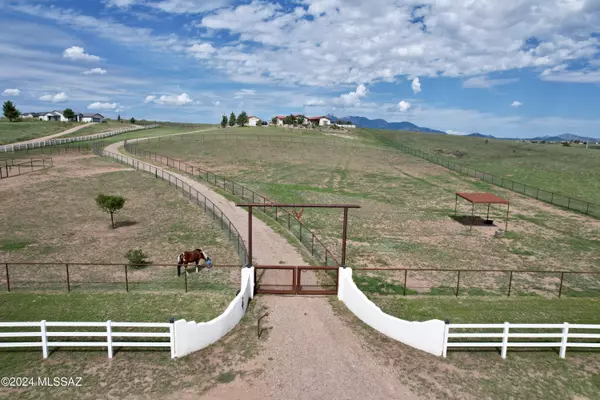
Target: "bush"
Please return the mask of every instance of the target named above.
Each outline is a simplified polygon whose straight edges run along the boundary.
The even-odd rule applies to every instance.
[[[129,262],[130,265],[141,266],[149,263],[148,259],[147,261],[148,256],[140,249],[137,249],[133,250],[129,250],[125,255],[125,256]]]

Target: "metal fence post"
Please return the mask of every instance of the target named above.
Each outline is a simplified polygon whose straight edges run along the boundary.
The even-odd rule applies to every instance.
[[[126,263],[124,266],[125,278],[126,288],[126,292],[130,291],[129,290],[128,279],[128,266]]]
[[[185,288],[185,293],[188,293],[188,288],[187,271],[187,267],[186,270],[184,274]]]
[[[459,291],[460,279],[461,271],[459,270],[457,274],[457,282],[456,293],[456,297],[460,296],[459,295]]]
[[[561,279],[559,288],[559,292],[558,297],[560,298],[562,294],[563,283],[564,279],[564,272],[561,272]]]
[[[6,277],[7,291],[10,292],[11,290],[10,283],[9,270],[9,266],[7,262],[5,265]]]
[[[510,271],[509,280],[509,284],[507,297],[510,297],[512,285],[513,275],[513,271]]]
[[[406,269],[405,268],[404,281],[403,296],[406,296],[407,288],[407,280],[408,270]]]
[[[67,289],[69,293],[70,291],[70,280],[69,267],[69,263],[65,264],[66,268],[66,273],[67,285]]]

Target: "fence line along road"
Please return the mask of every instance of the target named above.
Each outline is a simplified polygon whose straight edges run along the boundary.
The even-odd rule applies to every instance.
[[[455,324],[447,323],[445,327],[443,357],[446,357],[448,348],[501,348],[501,358],[506,359],[508,348],[559,348],[559,358],[565,358],[567,348],[600,348],[600,325],[568,324],[513,324],[506,322],[502,324]],[[509,339],[540,339],[532,341],[509,341]],[[481,341],[476,339],[502,339],[494,341]],[[469,339],[464,341],[458,341],[453,339]],[[586,333],[591,330],[596,331],[595,333]],[[511,328],[518,331],[511,333]],[[574,330],[587,332],[573,332]],[[457,329],[461,332],[453,332]],[[540,332],[550,330],[551,332]]]
[[[10,348],[41,347],[44,360],[48,357],[49,349],[55,347],[74,347],[78,348],[95,347],[106,347],[109,360],[114,356],[113,347],[125,347],[170,348],[171,358],[175,358],[175,335],[173,323],[157,323],[115,322],[110,321],[102,322],[50,322],[43,320],[39,322],[0,322],[0,329],[7,328],[11,331],[0,332],[0,339],[9,338],[9,341],[0,341],[0,348]],[[84,331],[65,331],[61,329],[53,332],[47,328],[102,328],[102,330]],[[37,328],[36,332],[32,330],[15,332],[13,328]],[[71,338],[84,338],[88,341],[77,340],[73,341],[63,341]],[[49,338],[65,338],[58,341],[50,341]],[[91,338],[101,338],[102,340],[90,341]],[[23,341],[13,341],[22,338],[30,339]],[[149,340],[145,338],[162,339],[164,340]],[[118,341],[121,337],[128,341]],[[163,331],[157,333],[156,328]],[[155,329],[150,332],[146,329]],[[121,328],[127,328],[125,332]],[[141,338],[145,340],[137,340]]]
[[[53,160],[49,157],[42,158],[32,158],[26,161],[26,160],[19,159],[16,164],[14,159],[7,159],[2,163],[0,163],[0,179],[17,176],[41,170],[53,167]]]
[[[283,207],[279,207],[269,206],[275,202],[264,196],[240,184],[202,168],[196,167],[182,161],[144,150],[133,145],[131,141],[125,141],[125,150],[139,157],[143,157],[176,169],[180,171],[203,180],[220,188],[242,199],[254,203],[263,203],[266,207],[255,207],[259,210],[275,219],[276,221],[285,226],[285,221],[287,218],[287,229],[296,236],[311,255],[324,262],[324,265],[330,265],[330,261],[336,265],[340,265],[338,259],[335,254],[328,249],[312,230],[311,230],[298,219],[290,211]],[[133,143],[147,142],[147,138],[138,140],[134,139]],[[283,212],[279,216],[279,210]],[[303,236],[303,231],[306,232]]]
[[[35,141],[30,143],[20,144],[18,143],[0,146],[0,152],[12,152],[47,147],[76,142],[95,140],[109,137],[129,132],[155,128],[160,125],[149,125],[147,126],[141,126],[129,128],[125,128],[96,134],[73,137],[67,138]]]
[[[221,229],[227,230],[229,239],[237,244],[237,252],[244,262],[251,263],[247,258],[247,251],[246,246],[237,229],[225,215],[220,208],[195,189],[175,176],[167,172],[152,165],[118,154],[113,153],[100,149],[100,147],[95,147],[93,153],[119,162],[137,169],[151,174],[158,178],[167,180],[170,185],[174,184],[176,187],[181,189],[183,193],[188,195],[190,200],[195,200],[198,206],[204,207],[205,212],[210,212],[213,217],[213,221],[219,219]]]

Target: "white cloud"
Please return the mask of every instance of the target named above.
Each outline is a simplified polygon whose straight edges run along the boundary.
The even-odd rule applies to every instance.
[[[357,86],[355,91],[340,95],[339,98],[335,99],[333,103],[343,106],[350,107],[354,107],[360,104],[361,98],[365,97],[368,93],[368,89],[362,84]]]
[[[205,59],[211,56],[211,54],[215,53],[216,49],[209,43],[202,43],[200,44],[196,43],[186,50],[197,59]]]
[[[189,104],[195,102],[187,93],[183,93],[180,95],[173,95],[169,96],[167,95],[163,95],[157,98],[156,96],[146,96],[145,103],[153,102],[157,104],[169,106],[181,106]]]
[[[69,97],[63,92],[61,92],[55,95],[49,94],[40,97],[39,100],[48,102],[57,103],[63,103],[68,101]]]
[[[398,110],[402,112],[406,112],[410,110],[412,106],[408,101],[403,100],[399,102],[397,106]]]
[[[139,2],[137,1],[139,0],[105,0],[104,2],[107,7],[126,8],[127,8]]]
[[[148,2],[147,5],[168,13],[183,14],[196,14],[206,12],[228,5],[230,1],[224,0],[165,0],[157,2]]]
[[[88,54],[84,52],[84,48],[76,46],[72,46],[72,47],[65,49],[63,53],[63,57],[69,59],[73,60],[90,61],[99,61],[100,57],[94,55]]]
[[[215,106],[219,106],[221,104],[220,101],[214,101],[211,103]]]
[[[521,102],[517,101],[513,101],[511,105],[511,107],[515,107],[516,108],[521,106],[522,104]]]
[[[411,87],[414,93],[417,94],[420,92],[421,92],[421,85],[420,81],[418,77],[417,77],[412,80],[412,82]]]
[[[450,135],[468,135],[468,133],[462,132],[451,130],[446,130],[446,133]]]
[[[3,95],[6,96],[19,96],[20,94],[20,90],[15,88],[16,89],[8,89],[4,90]]]
[[[100,68],[92,68],[94,69],[87,70],[83,72],[83,75],[103,75],[107,73],[107,70]]]
[[[540,79],[547,81],[551,81],[573,83],[600,83],[600,68],[595,68],[600,66],[600,60],[593,60],[589,62],[590,67],[579,70],[568,70],[566,64],[562,64],[545,70],[539,75]]]
[[[239,99],[250,96],[255,96],[256,94],[256,90],[252,89],[242,89],[240,90],[234,94],[234,99]]]
[[[318,99],[310,99],[304,103],[304,106],[310,107],[323,106],[326,104],[325,101]]]
[[[116,111],[119,107],[120,109],[119,104],[115,103],[109,103],[95,102],[93,103],[88,105],[87,108],[91,110],[114,110]]]
[[[511,84],[517,82],[518,78],[491,79],[484,75],[480,76],[476,76],[468,79],[463,82],[463,88],[490,88],[496,86]]]

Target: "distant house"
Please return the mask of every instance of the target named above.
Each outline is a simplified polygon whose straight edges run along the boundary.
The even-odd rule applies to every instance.
[[[42,121],[55,121],[68,122],[72,121],[77,122],[81,122],[82,114],[75,113],[75,117],[70,119],[66,118],[63,114],[63,111],[57,110],[48,112],[32,113],[27,113],[25,118],[36,118]]]
[[[280,126],[284,125],[284,122],[285,116],[277,116],[275,117],[276,119],[276,125]]]
[[[261,119],[255,116],[250,116],[248,119],[248,126],[256,126],[260,125]]]
[[[82,122],[91,122],[100,123],[104,122],[105,117],[103,115],[96,113],[81,113],[83,114],[79,114],[81,119],[79,120]]]
[[[293,114],[293,116],[297,121],[301,116],[303,119],[303,125],[308,125],[310,123],[308,119],[305,115],[299,114]]]
[[[308,121],[313,124],[315,125],[322,126],[327,126],[331,125],[331,121],[328,117],[324,116],[315,116],[317,117],[312,117],[308,118]]]

